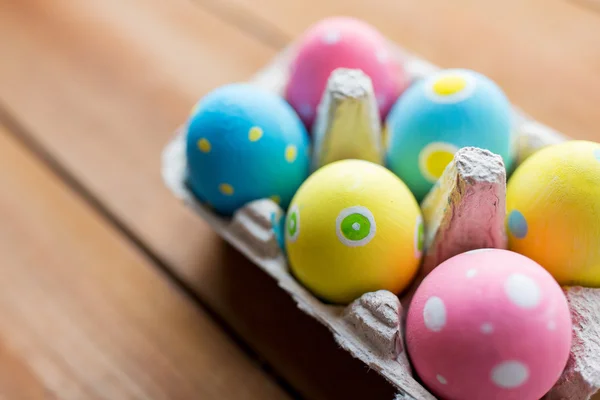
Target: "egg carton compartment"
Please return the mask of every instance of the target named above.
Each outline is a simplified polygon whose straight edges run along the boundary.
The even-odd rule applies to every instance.
[[[403,326],[404,315],[412,294],[424,276],[442,261],[465,251],[481,248],[506,248],[506,234],[504,229],[506,177],[501,158],[487,151],[474,148],[465,148],[457,152],[452,163],[447,167],[438,183],[421,204],[427,228],[423,265],[415,282],[409,290],[399,298],[396,294],[383,290],[365,294],[346,307],[323,303],[300,284],[291,274],[280,245],[280,225],[285,212],[271,199],[263,199],[252,202],[235,212],[232,218],[225,218],[212,212],[210,208],[198,201],[186,185],[185,129],[181,127],[162,153],[162,175],[165,183],[172,193],[203,218],[227,241],[277,281],[278,285],[291,295],[299,308],[319,321],[329,329],[339,345],[388,380],[398,391],[397,399],[435,399],[413,376],[407,355],[404,349]],[[600,290],[578,287],[565,288],[573,320],[573,343],[567,367],[553,389],[544,397],[549,400],[570,399],[587,399],[600,388]],[[517,123],[517,164],[539,149],[569,138],[534,120],[515,107],[514,111]],[[281,95],[286,83],[290,55],[295,49],[290,45],[252,79],[252,83]],[[393,56],[402,61],[411,83],[439,70],[435,66],[393,44]]]

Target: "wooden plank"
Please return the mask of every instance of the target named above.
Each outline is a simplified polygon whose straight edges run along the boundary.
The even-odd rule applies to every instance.
[[[150,261],[54,175],[0,127],[0,179],[3,189],[0,193],[0,251],[2,258],[0,274],[0,398],[15,399],[59,398],[64,399],[126,399],[141,398],[164,399],[245,399],[288,398],[281,388],[240,350],[205,313],[201,312],[159,272],[149,266]]]
[[[565,0],[448,1],[442,0],[376,0],[367,2],[338,0],[328,1],[310,0],[299,2],[292,0],[232,0],[222,1],[200,0],[228,19],[232,15],[245,15],[245,28],[251,33],[259,29],[251,24],[264,28],[264,21],[269,21],[269,32],[289,40],[297,36],[312,23],[327,16],[340,14],[359,17],[373,24],[391,39],[442,67],[459,67],[472,68],[488,75],[503,87],[513,102],[541,121],[573,137],[600,141],[600,114],[596,111],[600,100],[600,14]]]
[[[159,173],[160,152],[178,124],[184,120],[194,102],[210,88],[226,82],[246,79],[275,53],[236,29],[223,23],[187,0],[107,0],[100,2],[55,0],[51,4],[43,0],[24,0],[3,5],[0,14],[0,101],[37,143],[103,205],[110,214],[154,256],[171,268],[257,352],[302,394],[311,399],[368,396],[372,398],[392,398],[392,391],[382,378],[335,346],[330,333],[315,321],[299,312],[292,301],[266,276],[218,238],[207,225],[176,201],[163,186]]]
[[[590,11],[595,12],[600,12],[600,1],[596,0],[566,0],[581,7],[586,8]]]

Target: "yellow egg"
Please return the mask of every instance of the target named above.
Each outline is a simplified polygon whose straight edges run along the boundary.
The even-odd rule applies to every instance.
[[[600,144],[586,141],[570,141],[543,149],[529,157],[515,172],[509,181],[507,189],[507,225],[509,236],[509,248],[534,260],[543,266],[563,285],[578,284],[595,287],[600,286]]]
[[[381,166],[362,160],[344,160],[329,164],[318,170],[305,181],[294,196],[285,221],[285,243],[291,269],[297,279],[316,295],[327,301],[335,303],[348,303],[367,292],[384,289],[397,293],[405,289],[414,277],[419,265],[423,243],[423,225],[419,206],[405,184],[391,172]]]

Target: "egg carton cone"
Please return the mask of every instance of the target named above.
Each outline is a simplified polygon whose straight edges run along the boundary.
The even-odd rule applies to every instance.
[[[458,150],[438,181],[422,202],[421,207],[425,226],[424,253],[422,265],[411,287],[402,297],[401,302],[407,309],[413,295],[423,279],[437,266],[451,257],[474,249],[487,248],[505,249],[507,245],[507,238],[505,226],[506,208],[505,204],[506,192],[506,172],[502,157],[489,151],[473,147],[466,147]]]
[[[291,274],[281,247],[279,231],[285,212],[269,198],[252,202],[240,209],[230,218],[221,217],[196,199],[186,184],[185,128],[180,128],[164,149],[162,156],[162,174],[164,182],[173,194],[208,222],[217,233],[269,275],[293,298],[299,309],[316,319],[331,331],[336,342],[352,355],[383,376],[397,391],[396,400],[419,400],[436,399],[418,381],[412,372],[404,346],[403,333],[404,312],[410,299],[411,289],[401,297],[384,290],[365,294],[346,307],[326,304],[307,291]],[[506,234],[504,229],[506,178],[501,158],[487,151],[474,148],[460,149],[422,205],[424,218],[428,229],[425,242],[424,267],[413,288],[425,274],[445,259],[462,252],[479,248],[506,248]],[[546,396],[547,400],[570,399],[580,400],[587,399],[600,388],[600,290],[577,287],[565,288],[573,319],[573,343],[567,367],[555,386]],[[321,106],[322,132],[335,129],[335,120],[326,114],[342,113],[347,104],[364,111],[363,122],[369,127],[368,112],[373,103],[369,87],[359,75],[349,79],[347,71],[336,78],[338,93],[325,93]],[[517,130],[514,142],[518,164],[539,149],[569,139],[563,135],[534,120],[518,109],[514,108]],[[288,76],[288,64],[295,47],[290,46],[279,54],[272,62],[254,76],[252,83],[279,94],[283,92]],[[393,44],[393,56],[402,62],[411,82],[435,73],[439,68]],[[366,128],[363,133],[376,147],[378,139]],[[380,128],[374,123],[371,128],[376,131]]]
[[[345,159],[353,159],[357,158],[379,164],[383,164],[384,158],[382,140],[382,131],[378,107],[371,79],[360,70],[340,68],[332,72],[317,111],[313,130],[314,146],[312,161],[313,170],[332,162]],[[352,136],[352,140],[347,139]]]

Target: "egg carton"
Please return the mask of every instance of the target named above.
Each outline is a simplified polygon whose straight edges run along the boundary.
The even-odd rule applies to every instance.
[[[459,253],[478,248],[506,248],[506,235],[504,226],[506,185],[506,177],[501,157],[484,150],[469,147],[459,150],[437,184],[421,204],[427,228],[423,266],[413,286],[400,298],[391,292],[383,290],[365,294],[346,307],[326,304],[310,293],[291,274],[277,234],[284,212],[276,203],[269,199],[257,200],[240,209],[230,218],[221,217],[196,199],[185,183],[186,173],[185,128],[180,128],[162,153],[162,175],[165,183],[172,193],[209,223],[217,233],[277,281],[278,285],[291,296],[302,311],[316,319],[330,330],[339,345],[385,378],[397,391],[396,400],[415,400],[436,399],[419,382],[412,372],[404,346],[403,335],[404,314],[412,294],[425,275],[441,262]],[[573,319],[573,344],[567,367],[553,389],[544,397],[548,400],[569,399],[587,399],[600,388],[600,290],[572,286],[565,289]],[[515,107],[517,132],[517,164],[539,149],[569,139],[558,132],[534,120]],[[295,51],[292,45],[279,54],[273,61],[253,77],[252,83],[279,94],[283,92],[287,80],[290,55]],[[393,54],[403,65],[411,83],[437,71],[439,68],[391,43]]]

